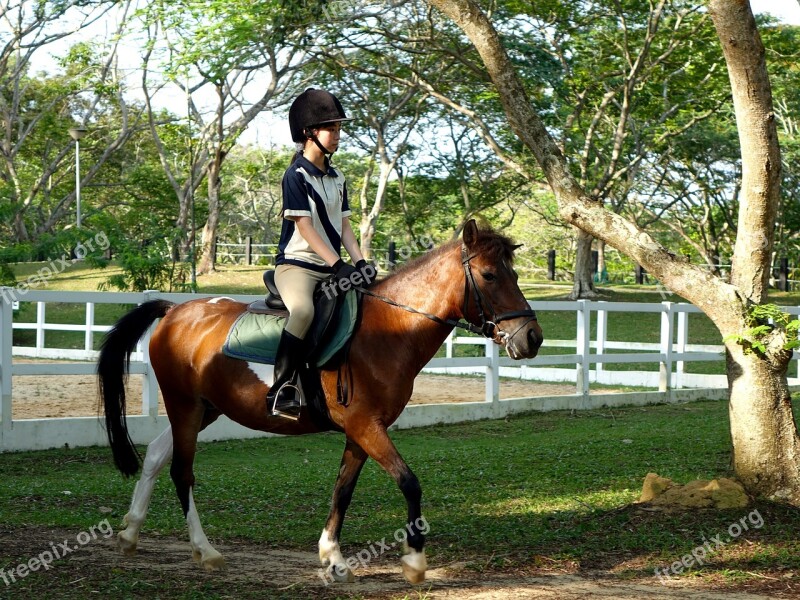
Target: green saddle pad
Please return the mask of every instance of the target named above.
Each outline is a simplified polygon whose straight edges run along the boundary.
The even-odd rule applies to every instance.
[[[237,318],[229,332],[223,348],[223,354],[233,358],[269,364],[274,364],[278,345],[286,318],[274,315],[245,312]],[[358,304],[356,294],[348,291],[337,316],[336,314],[323,338],[327,340],[324,347],[315,349],[312,354],[317,357],[315,362],[318,367],[324,366],[343,347],[353,334],[357,320]]]

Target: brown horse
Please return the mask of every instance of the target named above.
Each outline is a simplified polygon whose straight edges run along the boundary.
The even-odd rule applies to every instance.
[[[468,326],[503,344],[512,359],[535,357],[543,339],[542,332],[519,287],[512,265],[514,247],[509,239],[489,230],[479,230],[472,220],[466,226],[461,240],[443,245],[373,286],[364,298],[362,318],[351,344],[346,366],[350,376],[348,402],[337,402],[338,368],[320,370],[330,429],[341,430],[347,438],[329,515],[319,542],[319,556],[330,580],[352,581],[353,577],[340,550],[339,538],[344,516],[365,461],[371,456],[394,479],[406,499],[408,512],[402,568],[407,579],[415,584],[423,580],[427,566],[423,546],[428,528],[420,510],[421,486],[387,434],[387,428],[400,416],[412,393],[414,378],[434,355],[455,325]],[[150,360],[160,386],[171,426],[150,443],[125,521],[127,528],[118,534],[119,547],[127,554],[134,553],[157,475],[172,457],[170,472],[187,522],[194,559],[209,571],[225,565],[221,555],[211,546],[203,531],[193,499],[193,467],[198,433],[222,414],[243,425],[257,430],[292,435],[318,432],[325,428],[305,408],[298,422],[270,416],[265,403],[272,367],[229,358],[221,352],[228,330],[247,305],[224,298],[204,298],[177,305],[163,300],[150,301],[132,310],[115,325],[104,340],[98,364],[108,435],[116,465],[128,477],[139,469],[139,457],[129,437],[125,419],[124,379],[130,354],[154,320],[163,317],[153,333],[149,348]],[[413,312],[388,303],[386,299],[416,308]]]

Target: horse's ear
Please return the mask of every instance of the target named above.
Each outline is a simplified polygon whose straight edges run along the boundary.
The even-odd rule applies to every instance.
[[[513,252],[522,247],[525,244],[513,244],[512,247],[512,252]]]
[[[465,225],[463,229],[462,238],[464,243],[468,248],[472,246],[476,241],[478,236],[478,230],[477,225],[475,219],[470,219]]]

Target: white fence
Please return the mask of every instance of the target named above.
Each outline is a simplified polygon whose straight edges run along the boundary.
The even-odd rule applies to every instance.
[[[445,344],[444,357],[432,359],[425,371],[485,375],[485,401],[408,406],[395,426],[399,428],[500,417],[530,410],[582,409],[612,406],[725,397],[727,383],[724,375],[698,375],[685,372],[686,363],[723,360],[723,347],[689,345],[688,314],[701,312],[692,305],[665,302],[656,304],[581,302],[531,302],[537,311],[559,311],[576,313],[576,340],[545,340],[544,353],[532,360],[516,361],[501,355],[499,347],[478,337],[451,336]],[[98,417],[12,420],[12,378],[41,374],[65,379],[72,375],[94,375],[95,339],[111,327],[95,323],[95,306],[102,304],[137,304],[156,297],[180,302],[199,297],[193,294],[70,292],[29,291],[19,299],[21,303],[36,303],[36,322],[20,322],[14,319],[13,290],[0,287],[0,451],[105,444],[106,436]],[[166,426],[166,417],[158,415],[158,388],[148,358],[149,331],[132,358],[129,372],[144,376],[140,414],[132,409],[128,420],[132,438],[139,443],[148,442]],[[660,343],[618,342],[608,338],[608,314],[614,312],[661,314]],[[543,381],[575,381],[575,394],[508,399],[500,399],[501,376]],[[85,304],[85,321],[80,324],[60,324],[47,321],[47,305],[62,303]],[[222,417],[200,436],[206,440],[263,436]],[[47,331],[81,331],[84,341],[82,350],[47,347]],[[652,391],[589,395],[592,382],[652,388]],[[657,363],[658,371],[611,371],[605,366],[610,363]],[[13,346],[13,330],[35,330],[34,346]],[[465,344],[484,346],[483,356],[454,357],[454,347]],[[63,363],[39,361],[15,364],[13,357],[78,360],[83,362]],[[547,354],[547,348],[575,348],[574,354]],[[596,339],[590,339],[591,318],[597,319]],[[251,301],[258,296],[232,296],[239,301]],[[546,339],[548,322],[542,322]],[[788,309],[796,315],[800,309]]]

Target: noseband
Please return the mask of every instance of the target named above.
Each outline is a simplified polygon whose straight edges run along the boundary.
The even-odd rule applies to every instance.
[[[531,308],[497,314],[491,303],[485,296],[477,284],[473,275],[470,262],[475,255],[470,256],[465,245],[462,245],[461,253],[463,266],[465,274],[465,287],[462,314],[466,318],[469,296],[469,288],[472,287],[473,297],[481,324],[479,328],[469,323],[469,330],[479,334],[498,343],[502,340],[508,341],[512,338],[525,326],[531,321],[537,319],[536,312]],[[498,324],[503,321],[522,317],[529,318],[511,334],[501,331]],[[491,314],[491,319],[486,318],[486,313]]]
[[[360,286],[355,288],[360,292],[375,298],[385,303],[422,316],[441,324],[466,330],[476,334],[482,335],[498,344],[509,341],[524,327],[531,321],[537,319],[536,312],[528,307],[528,309],[497,314],[490,302],[484,295],[475,281],[470,262],[475,255],[469,256],[466,246],[462,244],[461,254],[465,275],[465,286],[462,310],[462,315],[466,318],[471,288],[481,324],[475,325],[467,321],[448,319],[443,319],[437,316],[397,302],[391,299],[373,292]],[[503,321],[521,317],[528,317],[526,321],[510,334],[499,330],[498,324]],[[486,313],[491,314],[491,319],[486,318]]]

